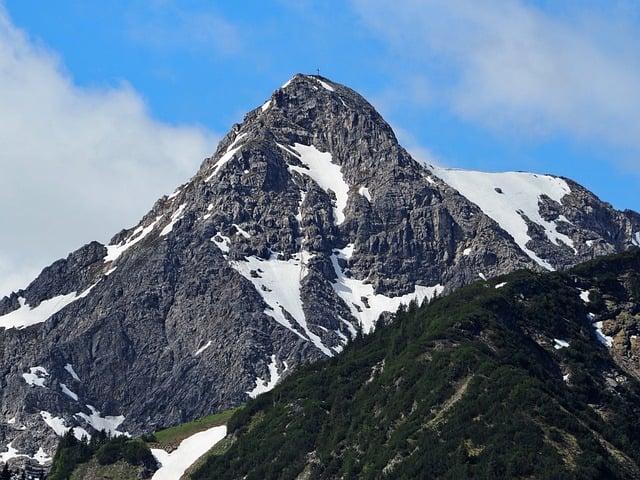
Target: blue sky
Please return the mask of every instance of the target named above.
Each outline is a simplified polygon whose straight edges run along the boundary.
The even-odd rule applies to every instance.
[[[153,0],[141,1],[1,0],[0,59],[7,70],[20,72],[15,78],[0,78],[0,89],[16,105],[3,140],[15,142],[15,154],[0,153],[2,165],[25,183],[18,188],[2,185],[1,201],[22,205],[24,192],[38,199],[2,221],[27,226],[21,218],[30,217],[32,231],[16,229],[15,239],[0,245],[0,272],[13,285],[55,258],[95,237],[104,242],[117,229],[134,223],[160,194],[166,193],[193,173],[204,155],[212,151],[218,138],[296,72],[314,72],[317,67],[328,78],[352,87],[369,99],[393,126],[402,143],[416,155],[456,167],[486,170],[529,170],[571,177],[617,207],[640,210],[640,51],[640,10],[633,1],[423,0],[280,1],[230,2]],[[37,179],[12,166],[21,155]],[[28,257],[33,263],[24,273],[13,273]],[[59,216],[43,209],[42,204],[58,206]],[[41,255],[43,236],[55,237]],[[20,245],[22,257],[8,255]]]

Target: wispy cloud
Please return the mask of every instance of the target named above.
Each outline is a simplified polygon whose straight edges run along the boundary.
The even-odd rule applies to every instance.
[[[364,23],[378,35],[394,54],[405,60],[397,75],[407,74],[406,64],[429,72],[439,80],[435,84],[437,98],[444,99],[452,111],[464,118],[487,127],[528,135],[565,134],[581,140],[599,142],[640,151],[640,32],[635,24],[627,20],[632,6],[623,2],[607,2],[610,8],[595,10],[573,8],[575,4],[568,2],[560,6],[550,2],[558,10],[551,12],[521,0],[402,0],[391,2],[380,0],[354,0],[353,4]]]
[[[433,103],[436,95],[434,87],[428,77],[422,74],[405,75],[397,79],[393,86],[388,87],[375,95],[370,101],[383,113],[391,111],[398,107],[402,107],[408,104],[422,108],[426,107]]]
[[[2,227],[0,244],[0,295],[23,285],[28,275],[90,239],[106,240],[119,229],[136,221],[160,194],[172,191],[179,179],[187,179],[195,170],[200,160],[214,149],[216,139],[212,133],[196,127],[167,125],[152,119],[138,93],[126,84],[112,89],[80,89],[65,72],[55,54],[39,45],[14,26],[0,4],[0,192],[0,223]]]
[[[433,164],[442,165],[442,163],[433,152],[421,144],[411,132],[397,125],[391,125],[391,126],[399,141],[414,159],[426,164]]]

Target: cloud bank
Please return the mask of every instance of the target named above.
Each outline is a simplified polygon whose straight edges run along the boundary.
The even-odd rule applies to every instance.
[[[447,106],[460,116],[483,126],[532,136],[562,133],[581,140],[604,142],[612,146],[640,150],[640,57],[637,46],[640,42],[640,33],[630,17],[638,13],[630,3],[610,1],[604,9],[594,10],[594,3],[549,2],[557,10],[550,12],[520,0],[401,0],[390,2],[383,0],[353,0],[354,8],[363,22],[406,66],[396,73],[406,76],[427,69],[433,82],[429,89],[435,98],[444,98]]]
[[[82,88],[74,84],[56,56],[13,25],[5,10],[0,4],[0,182],[0,224],[2,228],[0,239],[0,296],[22,287],[45,265],[92,239],[103,241],[122,228],[135,222],[161,194],[171,192],[178,182],[192,175],[202,159],[214,150],[216,136],[198,127],[169,125],[152,119],[140,96],[130,86],[123,84],[113,88]]]

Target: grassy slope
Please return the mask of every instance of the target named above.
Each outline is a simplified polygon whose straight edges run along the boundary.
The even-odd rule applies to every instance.
[[[198,432],[217,426],[224,425],[238,409],[231,409],[226,411],[211,415],[183,424],[158,431],[153,434],[154,441],[146,442],[150,448],[160,448],[170,451],[176,448],[181,441]],[[94,453],[89,458],[76,466],[71,475],[70,480],[106,480],[110,479],[119,480],[137,480],[145,475],[150,476],[150,472],[142,467],[130,464],[123,460],[107,465],[99,465]],[[211,453],[221,453],[220,446],[215,446]],[[60,458],[60,451],[55,457]]]
[[[212,456],[191,477],[197,479],[293,479],[302,473],[309,478],[631,478],[640,477],[640,385],[632,377],[615,386],[606,386],[605,373],[617,370],[606,349],[597,344],[584,306],[575,287],[582,277],[594,280],[609,299],[639,302],[616,280],[623,275],[635,277],[633,291],[639,291],[640,255],[637,251],[593,262],[575,269],[574,274],[518,272],[490,282],[476,283],[430,305],[401,313],[395,323],[351,344],[339,357],[303,368],[270,393],[262,395],[235,414],[227,425],[235,440],[223,455]],[[553,338],[570,341],[570,348],[554,349]],[[494,284],[507,281],[505,288],[495,289]]]
[[[124,461],[119,461],[111,465],[100,465],[94,458],[88,462],[78,466],[71,475],[70,480],[139,480],[143,476],[144,469],[138,466],[134,466]]]
[[[156,441],[148,443],[153,448],[161,448],[167,450],[173,450],[185,439],[197,433],[213,427],[226,424],[233,414],[239,410],[237,408],[228,410],[214,414],[183,424],[158,431],[154,435]]]

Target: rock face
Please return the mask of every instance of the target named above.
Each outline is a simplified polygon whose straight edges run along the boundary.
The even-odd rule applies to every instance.
[[[561,269],[602,254],[620,251],[640,242],[640,216],[633,212],[618,212],[569,179],[518,173],[496,174],[450,170],[418,163],[399,145],[391,128],[359,94],[322,77],[296,75],[228,133],[193,178],[170,195],[160,199],[136,227],[119,232],[106,247],[94,241],[47,268],[26,288],[0,300],[0,454],[8,443],[10,452],[32,455],[41,447],[51,455],[56,435],[72,427],[77,436],[99,429],[139,434],[238,404],[268,388],[301,363],[335,355],[360,330],[370,332],[381,314],[388,316],[403,302],[420,301],[479,279],[521,269]]]
[[[540,273],[521,271],[464,287],[422,307],[402,310],[394,323],[377,327],[377,332],[351,344],[347,355],[295,372],[273,391],[242,408],[229,423],[227,448],[198,466],[191,477],[195,480],[263,479],[268,480],[330,479],[499,478],[518,479],[547,478],[640,479],[640,426],[637,421],[640,406],[639,355],[637,336],[640,325],[640,248],[586,262],[566,272]]]

